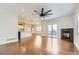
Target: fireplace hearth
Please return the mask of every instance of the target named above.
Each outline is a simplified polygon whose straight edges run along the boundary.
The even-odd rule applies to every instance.
[[[72,42],[73,42],[73,28],[67,28],[65,29],[61,29],[61,39],[66,40]]]

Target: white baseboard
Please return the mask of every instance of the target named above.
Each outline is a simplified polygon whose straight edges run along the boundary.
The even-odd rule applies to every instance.
[[[0,41],[0,45],[1,45],[13,42],[17,42],[18,40],[17,36],[19,35],[15,34],[10,34],[12,35],[8,35],[1,38],[2,41]],[[32,36],[32,33],[27,32],[23,32],[21,36],[21,38]]]
[[[17,42],[19,40],[17,39],[8,41],[0,42],[0,46],[1,45],[13,42]]]

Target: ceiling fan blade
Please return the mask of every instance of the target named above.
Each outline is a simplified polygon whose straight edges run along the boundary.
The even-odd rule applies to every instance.
[[[44,14],[47,15],[53,15],[53,13],[49,13],[51,14]]]
[[[44,8],[42,8],[41,14],[43,14],[44,10]]]
[[[52,11],[53,10],[50,10],[44,13],[45,14],[46,14]]]
[[[40,13],[38,11],[34,10],[34,12],[38,13],[39,15]]]

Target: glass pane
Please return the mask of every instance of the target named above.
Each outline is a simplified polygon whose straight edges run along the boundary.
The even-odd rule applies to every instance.
[[[41,26],[37,26],[37,31],[41,31]]]
[[[79,15],[78,18],[78,26],[77,24],[78,28],[78,34],[79,32]]]
[[[51,35],[52,29],[52,25],[48,25],[48,35]]]
[[[53,24],[53,28],[52,31],[53,37],[57,37],[57,24]]]

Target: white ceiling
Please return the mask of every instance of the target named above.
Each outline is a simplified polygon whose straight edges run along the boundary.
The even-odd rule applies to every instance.
[[[27,20],[28,19],[40,19],[38,15],[37,16],[32,14],[36,14],[36,13],[32,11],[35,10],[36,10],[40,12],[41,10],[41,8],[45,8],[46,10],[44,11],[52,9],[52,11],[53,15],[48,17],[48,18],[45,19],[49,19],[59,17],[68,15],[73,14],[73,13],[75,10],[78,4],[72,3],[39,3],[41,4],[37,3],[5,3],[3,4],[4,3],[0,4],[0,8],[1,6],[0,10],[1,9],[4,9],[13,13],[16,12],[17,15],[21,15],[20,14],[25,16]],[[22,10],[23,10],[23,11],[22,12]]]

